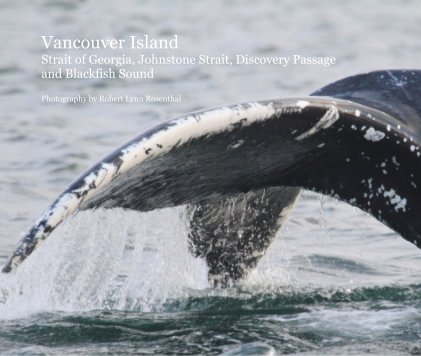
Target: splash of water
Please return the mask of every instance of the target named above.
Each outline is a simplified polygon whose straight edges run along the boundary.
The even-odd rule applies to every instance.
[[[195,258],[188,252],[187,239],[187,226],[183,207],[179,207],[142,213],[120,209],[88,211],[78,213],[57,229],[15,274],[0,276],[0,314],[2,318],[23,317],[32,313],[61,310],[69,312],[91,310],[133,310],[152,311],[168,299],[180,298],[188,294],[190,290],[202,290],[209,287],[207,279],[207,266],[203,260]]]

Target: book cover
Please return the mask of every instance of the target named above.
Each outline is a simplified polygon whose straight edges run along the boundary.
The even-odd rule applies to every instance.
[[[0,352],[7,354],[273,354],[296,353],[323,354],[417,354],[421,351],[420,250],[420,198],[421,86],[420,57],[421,5],[415,0],[383,2],[309,1],[89,1],[38,0],[30,2],[1,0],[0,113],[1,117],[0,202],[1,235],[0,246]]]

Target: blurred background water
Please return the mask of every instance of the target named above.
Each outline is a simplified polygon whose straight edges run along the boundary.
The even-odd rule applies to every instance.
[[[0,30],[2,34],[0,49],[0,146],[0,263],[11,252],[20,234],[76,176],[110,151],[145,129],[189,111],[249,100],[305,95],[328,83],[346,76],[378,69],[419,67],[421,52],[421,4],[417,0],[388,1],[372,0],[362,3],[343,1],[176,1],[10,1],[0,2]],[[383,354],[421,353],[421,251],[372,218],[345,204],[307,192],[260,264],[240,286],[225,290],[211,290],[207,282],[205,264],[189,255],[187,250],[185,218],[182,207],[143,214],[119,210],[87,212],[76,215],[57,230],[14,276],[0,276],[0,353],[7,354],[193,353],[256,354],[299,353],[324,354],[372,353]],[[145,34],[163,37],[178,33],[180,47],[176,55],[220,54],[335,56],[338,64],[328,67],[311,65],[291,66],[161,66],[154,80],[40,80],[42,45],[41,35],[74,38],[119,38]],[[182,95],[181,103],[103,104],[41,104],[41,94],[58,95]]]

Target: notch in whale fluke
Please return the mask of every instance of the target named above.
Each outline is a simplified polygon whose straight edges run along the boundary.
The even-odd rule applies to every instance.
[[[411,70],[395,70],[374,72],[347,78],[329,85],[307,97],[252,102],[188,114],[158,126],[138,136],[106,157],[73,182],[32,226],[3,267],[3,272],[11,272],[69,215],[79,210],[101,207],[108,208],[119,207],[141,211],[186,204],[193,210],[190,239],[192,252],[207,259],[210,270],[210,279],[223,282],[240,278],[257,263],[272,240],[302,188],[308,189],[338,198],[364,210],[399,233],[408,241],[421,247],[421,196],[419,187],[421,174],[421,128],[420,101],[421,71]],[[231,215],[223,214],[230,207]],[[249,215],[244,220],[244,211]]]

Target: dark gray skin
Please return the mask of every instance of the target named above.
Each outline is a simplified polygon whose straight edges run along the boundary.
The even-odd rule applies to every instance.
[[[221,131],[193,138],[175,145],[165,154],[154,156],[123,172],[119,172],[124,150],[132,144],[147,139],[157,132],[171,132],[173,123],[163,124],[139,136],[108,156],[75,181],[61,196],[70,195],[79,199],[78,209],[121,207],[141,211],[186,204],[192,212],[190,239],[192,253],[205,258],[209,266],[209,279],[217,285],[225,285],[242,278],[256,265],[279,230],[288,207],[294,202],[301,188],[308,189],[338,198],[364,210],[399,233],[405,239],[421,248],[421,188],[421,162],[419,146],[421,142],[421,71],[376,71],[344,79],[329,85],[314,93],[314,97],[301,98],[308,104],[299,107],[297,99],[282,99],[260,103],[272,107],[274,112],[271,117],[251,122],[245,117]],[[62,207],[59,198],[43,216],[31,228],[3,268],[3,272],[9,272],[30,255],[39,242],[46,238],[60,222],[49,218]],[[110,182],[97,189],[93,183],[86,186],[86,177],[98,174],[103,162],[113,166],[116,171]],[[241,146],[232,150],[232,143],[242,141]],[[374,132],[381,137],[374,139],[369,132]],[[334,120],[326,120],[332,113],[336,115]]]
[[[190,222],[190,232],[189,237],[190,249],[194,256],[205,258],[209,268],[209,280],[216,286],[226,286],[244,277],[249,271],[255,267],[270,245],[299,195],[301,188],[291,187],[274,187],[266,189],[244,193],[218,200],[207,199],[192,206],[193,211]]]

